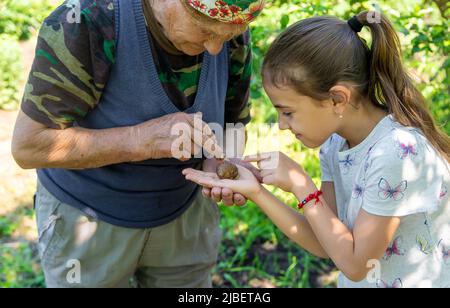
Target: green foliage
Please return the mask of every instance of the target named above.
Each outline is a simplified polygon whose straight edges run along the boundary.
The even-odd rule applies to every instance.
[[[17,103],[19,100],[19,87],[22,76],[22,72],[21,51],[18,43],[14,38],[6,35],[0,35],[0,73],[1,71],[0,80],[0,109],[13,109],[17,107]]]
[[[0,217],[0,238],[6,237],[10,237],[13,233],[14,231],[17,227],[17,225],[11,222],[8,218],[4,217]]]
[[[4,245],[0,245],[0,288],[13,288],[36,287],[44,287],[45,285],[44,278],[40,267],[37,262],[36,254],[27,243],[21,243],[12,246]]]
[[[34,212],[32,207],[28,207],[20,206],[14,211],[0,217],[0,288],[45,287],[44,277],[38,260],[36,245],[34,242],[28,242],[24,240],[27,228],[23,226],[24,221],[28,220],[35,221]]]
[[[274,121],[276,115],[268,100],[263,93],[260,70],[264,56],[270,44],[279,33],[289,25],[301,19],[319,15],[333,15],[345,20],[364,10],[375,10],[380,11],[387,15],[394,24],[400,35],[403,48],[404,60],[406,66],[415,78],[418,87],[424,95],[428,102],[437,122],[450,134],[450,110],[449,106],[450,96],[450,62],[449,58],[450,40],[448,35],[450,26],[449,5],[445,11],[442,1],[416,0],[387,0],[379,1],[355,0],[349,1],[327,0],[277,0],[269,2],[267,8],[252,26],[252,32],[254,44],[254,71],[255,75],[252,85],[252,95],[255,119],[256,122]],[[369,36],[367,31],[362,35]]]
[[[32,33],[32,28],[37,29],[43,20],[48,14],[52,7],[49,0],[8,0],[0,2],[0,34],[4,33],[14,37],[20,40],[26,40],[30,38]]]
[[[21,59],[21,50],[18,42],[29,39],[32,34],[32,29],[38,29],[41,23],[53,7],[48,0],[2,0],[0,3],[0,101],[0,109],[12,110],[18,108],[20,97],[20,87],[22,87],[23,75],[23,71]]]

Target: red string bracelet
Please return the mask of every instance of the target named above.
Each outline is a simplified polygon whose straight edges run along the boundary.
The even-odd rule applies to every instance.
[[[298,204],[298,209],[303,209],[306,204],[315,199],[315,205],[320,202],[319,198],[322,194],[322,191],[318,190],[316,192],[312,193],[309,195],[302,201]]]

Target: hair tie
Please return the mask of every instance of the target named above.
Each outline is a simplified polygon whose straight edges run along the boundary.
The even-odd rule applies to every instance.
[[[348,20],[347,22],[351,29],[357,33],[361,32],[364,26],[359,20],[356,15],[355,16]]]

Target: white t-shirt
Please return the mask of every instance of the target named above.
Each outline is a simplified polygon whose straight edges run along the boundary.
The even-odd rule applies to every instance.
[[[394,120],[394,116],[390,115],[380,121],[365,140],[353,148],[349,149],[346,140],[334,133],[321,147],[320,154],[322,182],[334,182],[339,219],[352,230],[359,212],[362,209],[373,215],[402,217],[401,224],[392,242],[376,268],[380,270],[380,275],[376,275],[376,270],[371,272],[370,278],[359,282],[354,282],[340,274],[338,287],[450,287],[450,205],[449,199],[450,177],[450,166],[431,145],[418,129],[403,126]]]

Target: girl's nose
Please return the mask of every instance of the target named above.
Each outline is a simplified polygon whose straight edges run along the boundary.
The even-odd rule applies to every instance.
[[[204,45],[205,49],[207,50],[209,54],[214,55],[216,55],[220,53],[223,48],[224,41],[219,39],[214,39],[216,40],[210,40],[205,42]]]
[[[289,124],[288,126],[287,122],[282,119],[284,117],[279,117],[279,129],[281,130],[285,130],[289,129]]]

